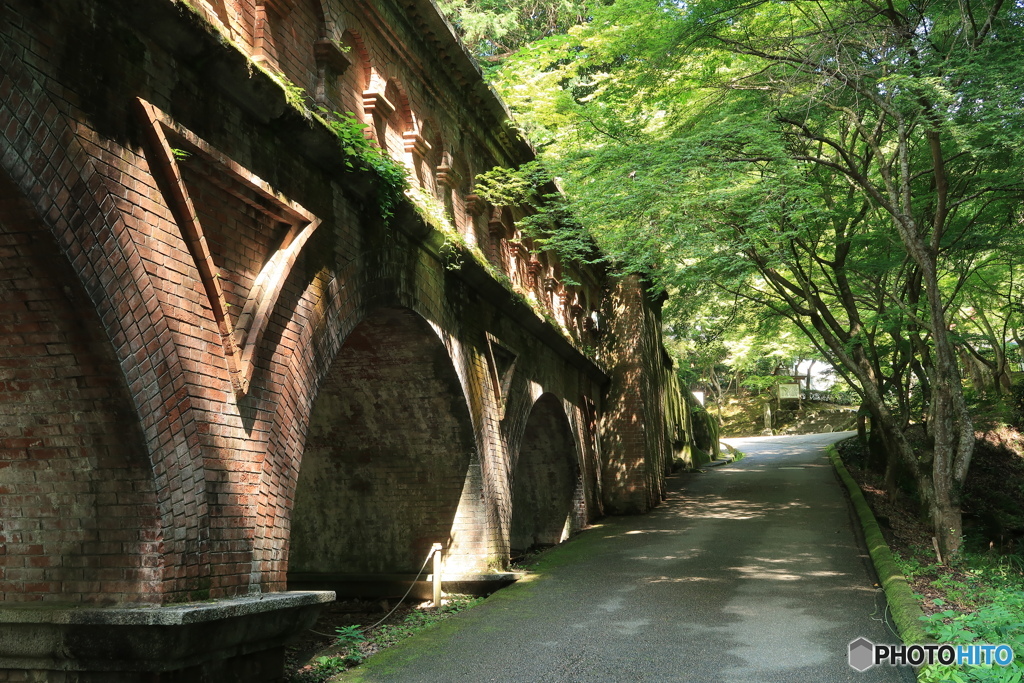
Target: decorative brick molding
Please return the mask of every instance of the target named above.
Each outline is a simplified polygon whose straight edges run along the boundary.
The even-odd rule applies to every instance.
[[[320,38],[313,43],[315,57],[318,66],[327,67],[331,68],[337,75],[343,75],[353,62],[336,41],[325,38]]]
[[[151,147],[155,154],[150,166],[163,177],[165,191],[184,238],[194,259],[219,329],[234,388],[239,396],[247,393],[253,370],[253,356],[266,328],[270,312],[299,253],[321,222],[302,207],[278,194],[257,176],[230,159],[146,101],[140,98],[137,102],[142,116],[147,123]],[[215,265],[200,221],[179,169],[179,157],[192,154],[200,155],[228,177],[252,191],[256,198],[264,200],[257,203],[247,197],[239,197],[284,226],[278,248],[265,262],[245,298],[244,307],[235,315],[231,315],[221,282],[223,275]],[[174,137],[173,143],[182,147],[173,147],[169,135]]]
[[[446,154],[446,158],[437,168],[436,176],[438,184],[442,185],[451,189],[458,189],[462,182],[463,178],[453,167],[450,156]]]
[[[536,278],[544,271],[544,265],[536,254],[530,254],[528,265],[528,269],[531,277]]]
[[[423,138],[421,131],[407,131],[402,135],[405,142],[405,153],[417,155],[422,158],[426,156],[431,151],[432,147],[428,141]]]
[[[478,216],[483,215],[487,208],[488,202],[475,194],[468,194],[465,198],[465,203],[467,211],[474,216]]]
[[[396,110],[396,105],[384,96],[383,92],[375,90],[365,90],[362,96],[362,104],[364,111],[368,117],[379,115],[385,118],[393,114]]]
[[[313,44],[317,72],[314,98],[318,105],[329,109],[332,103],[329,95],[328,84],[330,78],[336,80],[346,72],[352,64],[351,59],[343,50],[339,43],[327,38],[319,38]]]
[[[486,333],[491,386],[502,417],[504,415],[519,353],[509,347],[492,334]]]

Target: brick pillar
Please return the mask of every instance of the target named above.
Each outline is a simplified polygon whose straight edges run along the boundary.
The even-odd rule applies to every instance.
[[[630,276],[617,281],[607,301],[602,335],[609,363],[611,381],[606,400],[607,410],[602,421],[601,435],[604,458],[602,472],[605,511],[612,514],[632,514],[646,512],[658,504],[663,496],[664,478],[669,459],[664,436],[664,393],[662,385],[660,333],[660,317],[648,297],[638,277]]]

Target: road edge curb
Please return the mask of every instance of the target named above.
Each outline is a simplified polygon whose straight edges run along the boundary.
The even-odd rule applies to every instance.
[[[866,543],[899,634],[905,644],[925,643],[932,642],[920,624],[924,613],[908,582],[896,565],[891,551],[882,534],[880,527],[861,490],[842,462],[833,443],[826,451],[838,475],[845,485],[863,530]]]

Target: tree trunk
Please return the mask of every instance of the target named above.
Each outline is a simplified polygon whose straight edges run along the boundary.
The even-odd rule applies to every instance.
[[[929,503],[932,521],[944,558],[957,554],[962,542],[962,524],[959,492],[965,481],[974,446],[973,424],[964,399],[960,374],[953,345],[950,340],[937,278],[934,267],[924,273],[936,356],[931,377],[933,419],[927,427],[934,440],[934,454],[930,481],[932,492]]]
[[[915,472],[922,501],[930,512],[934,529],[944,556],[954,555],[963,543],[959,491],[965,480],[974,445],[973,425],[964,400],[961,377],[945,314],[945,304],[939,284],[937,258],[949,209],[947,202],[949,186],[939,131],[933,127],[923,131],[931,153],[935,203],[929,219],[920,223],[913,215],[913,181],[910,169],[911,130],[906,120],[896,114],[898,141],[896,153],[898,176],[885,178],[888,195],[887,208],[907,253],[918,269],[926,303],[934,353],[933,363],[929,369],[932,398],[928,428],[934,443],[930,477],[919,464],[902,434],[897,435],[901,455]]]
[[[717,420],[719,428],[723,427],[725,423],[722,414],[722,407],[721,405],[724,399],[724,393],[719,380],[713,366],[711,366],[709,374],[711,386],[714,388],[716,406],[717,408]]]

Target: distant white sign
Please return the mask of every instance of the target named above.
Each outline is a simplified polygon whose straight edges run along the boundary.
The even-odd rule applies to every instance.
[[[692,393],[699,403],[702,407],[704,404],[705,393],[701,391],[693,391]]]
[[[780,384],[778,387],[778,395],[779,399],[800,399],[800,384]]]

